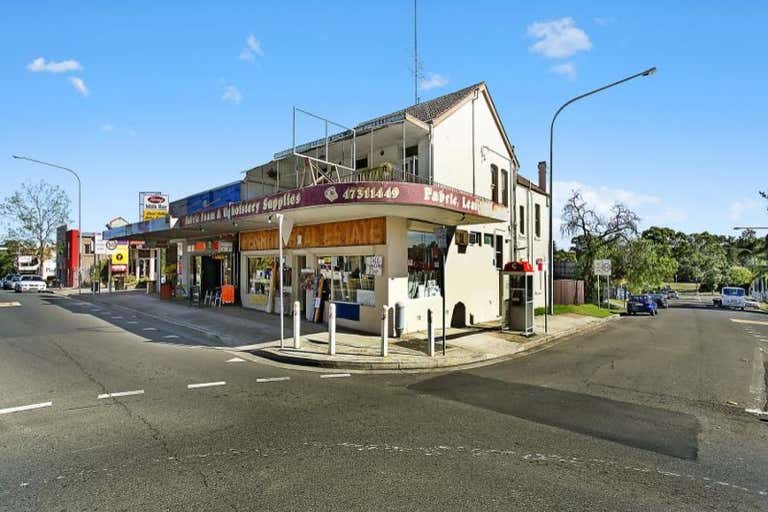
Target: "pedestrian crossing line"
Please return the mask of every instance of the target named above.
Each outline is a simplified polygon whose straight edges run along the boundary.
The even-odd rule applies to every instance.
[[[143,395],[145,390],[142,389],[140,390],[127,391],[121,392],[99,394],[96,399],[102,399],[118,397],[138,395]]]
[[[17,301],[11,301],[9,302],[0,302],[0,308],[13,307],[18,307],[22,304]]]
[[[273,382],[286,381],[290,380],[290,377],[276,377],[274,378],[257,378],[256,381],[258,383],[266,383]]]
[[[31,410],[53,406],[53,401],[40,403],[13,407],[8,408],[0,409],[0,415]]]
[[[214,382],[188,384],[187,387],[189,389],[195,389],[209,387],[222,386],[226,385],[226,381],[216,381]]]

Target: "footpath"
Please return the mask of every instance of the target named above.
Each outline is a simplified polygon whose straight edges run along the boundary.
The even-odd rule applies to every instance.
[[[429,357],[426,333],[417,333],[398,338],[388,338],[388,356],[381,356],[381,336],[336,328],[336,355],[329,355],[329,335],[325,325],[302,320],[300,327],[300,348],[294,348],[292,318],[286,315],[284,323],[284,346],[280,348],[280,327],[279,316],[232,306],[224,307],[196,307],[183,300],[162,300],[157,296],[138,291],[95,294],[87,293],[77,294],[75,298],[141,314],[169,323],[201,332],[217,347],[250,353],[255,356],[291,365],[354,371],[400,370],[417,371],[466,367],[499,362],[548,346],[557,340],[599,329],[618,319],[618,315],[603,319],[579,315],[564,314],[549,317],[548,332],[544,333],[544,317],[536,317],[536,334],[530,337],[500,331],[497,323],[489,323],[463,328],[449,328],[446,332],[446,348],[444,356],[441,343],[442,333],[438,328],[435,333],[435,356]],[[60,291],[61,295],[74,295],[68,291]]]

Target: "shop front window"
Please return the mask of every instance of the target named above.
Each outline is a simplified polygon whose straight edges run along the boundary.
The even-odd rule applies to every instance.
[[[247,259],[247,278],[248,294],[252,296],[250,302],[259,305],[264,305],[268,303],[273,272],[276,260],[274,257],[267,257],[249,256]]]
[[[409,298],[421,298],[441,295],[440,284],[440,277],[441,253],[434,233],[426,232],[408,231],[408,294]]]
[[[338,256],[336,257],[323,257],[318,260],[318,266],[322,278],[328,281],[327,285],[330,290],[330,299],[335,302],[346,302],[369,306],[375,306],[375,277],[376,269],[374,263],[376,256]]]

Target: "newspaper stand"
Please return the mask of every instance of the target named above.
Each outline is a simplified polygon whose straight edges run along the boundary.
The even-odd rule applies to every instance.
[[[501,273],[503,294],[502,307],[502,318],[501,327],[502,331],[513,331],[520,332],[525,336],[530,336],[534,334],[534,325],[533,268],[529,262],[508,262]]]

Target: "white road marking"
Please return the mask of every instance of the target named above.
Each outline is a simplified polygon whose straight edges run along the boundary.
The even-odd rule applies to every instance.
[[[112,317],[110,318],[117,319],[122,319],[125,317],[117,315],[112,315]]]
[[[338,374],[324,374],[320,375],[320,378],[336,378],[351,377],[351,374],[347,373],[342,373]]]
[[[148,328],[144,328],[141,330],[146,331],[157,331],[157,329],[153,327],[146,327]]]
[[[126,324],[137,324],[140,322],[136,321],[127,321]]]
[[[9,302],[0,302],[0,308],[9,307],[15,307],[22,306],[20,305],[22,304],[17,301],[11,301]]]
[[[175,335],[166,335],[162,337],[165,339],[176,339],[180,337],[176,335]]]
[[[258,383],[266,383],[271,382],[286,381],[290,380],[290,377],[277,377],[275,378],[257,378],[256,381]]]
[[[137,390],[121,392],[109,393],[101,394],[97,396],[97,399],[103,399],[117,397],[129,396],[136,395],[140,395],[144,394],[144,390],[143,389]]]
[[[192,384],[188,384],[187,387],[189,389],[194,389],[201,388],[218,386],[222,386],[226,385],[226,381],[218,381],[214,382],[200,383]]]
[[[225,361],[228,363],[234,363],[245,362],[245,360],[241,358],[237,357],[235,357]]]
[[[768,321],[747,320],[745,319],[732,318],[730,319],[732,322],[746,324],[764,325],[768,325]]]
[[[11,413],[31,410],[48,407],[52,407],[53,401],[47,402],[27,405],[7,408],[3,409],[0,409],[0,415],[5,414]]]

